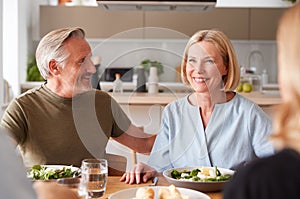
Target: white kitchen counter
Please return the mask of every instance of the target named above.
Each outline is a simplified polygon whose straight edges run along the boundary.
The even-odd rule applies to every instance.
[[[121,93],[123,94],[109,92],[109,93],[117,102],[121,104],[148,105],[157,104],[161,105],[165,105],[173,101],[186,95],[188,94],[186,93],[159,93],[155,94],[141,93],[131,92],[127,92]]]
[[[118,94],[109,92],[112,97],[114,97],[118,103],[122,104],[126,104],[147,105],[157,104],[161,105],[165,105],[177,99],[187,95],[189,93],[161,93],[153,94],[143,93],[129,92],[125,92],[121,94],[117,93]],[[256,103],[261,106],[264,105],[276,105],[281,103],[281,99],[279,93],[270,93],[252,92],[250,93],[239,93],[242,95]]]
[[[118,103],[123,104],[129,104],[148,105],[152,104],[165,105],[172,101],[187,95],[190,91],[183,83],[175,82],[159,82],[160,88],[166,92],[154,94],[143,93],[129,92],[125,92],[122,94],[118,94],[107,92],[114,97]],[[278,91],[266,92],[262,92],[240,93],[240,94],[251,100],[259,105],[275,105],[281,103],[281,98]],[[23,84],[22,83],[21,88],[26,90],[36,86],[40,85],[44,82],[27,82]],[[112,82],[101,82],[101,89],[106,91],[112,88]],[[135,85],[131,82],[124,82],[124,89],[133,90],[135,89]]]
[[[189,92],[192,90],[183,84],[184,83],[178,82],[159,82],[159,90],[161,90],[165,92]],[[101,81],[100,84],[101,90],[106,91],[111,91],[113,87],[113,82]],[[123,82],[123,90],[128,90],[132,91],[136,89],[136,84],[135,84],[132,82]],[[147,82],[146,84],[146,89],[147,87]]]

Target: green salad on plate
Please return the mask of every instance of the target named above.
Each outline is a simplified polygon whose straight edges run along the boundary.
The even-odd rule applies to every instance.
[[[171,171],[171,177],[175,179],[188,181],[205,182],[215,182],[226,181],[230,179],[232,175],[228,174],[223,175],[217,167],[207,168],[209,167],[199,167],[201,168],[196,168],[192,170],[187,170],[179,171],[175,169]]]
[[[49,165],[34,165],[29,169],[27,173],[27,177],[33,180],[53,180],[62,178],[79,177],[80,175],[80,169],[76,167],[69,166]]]

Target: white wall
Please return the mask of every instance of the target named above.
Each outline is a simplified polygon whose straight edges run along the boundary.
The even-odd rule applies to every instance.
[[[18,10],[18,0],[4,0],[3,7],[3,39],[4,37],[3,44],[3,77],[8,81],[11,86],[13,93],[18,94],[19,77],[19,73],[18,69],[20,56],[18,48],[19,47],[18,30],[18,15],[19,17]]]
[[[0,1],[0,106],[1,104],[0,113],[0,117],[2,117],[3,112],[2,107],[4,98],[3,97],[3,87],[4,89],[3,80],[3,39],[2,35],[3,31],[2,29],[3,17],[3,1]]]
[[[188,39],[169,40],[165,39],[146,40],[140,39],[131,39],[123,40],[111,39],[101,40],[93,39],[88,41],[93,49],[93,55],[98,55],[102,57],[101,70],[102,71],[107,67],[133,67],[139,65],[141,61],[147,58],[161,62],[164,66],[164,74],[160,77],[160,81],[167,82],[176,80],[176,70],[175,68],[181,64],[181,60],[184,49]],[[257,67],[257,74],[261,74],[263,69],[266,69],[269,75],[270,83],[277,83],[277,56],[276,41],[264,41],[242,40],[233,40],[232,42],[238,57],[239,64],[242,66],[247,67],[248,63],[248,58],[251,51],[260,51],[261,55],[253,54],[250,61],[251,67]]]
[[[10,85],[14,97],[20,94],[20,83],[25,81],[26,76],[27,62],[28,53],[30,48],[31,48],[32,38],[30,34],[31,32],[31,5],[28,1],[10,0],[3,0],[3,39],[3,77],[7,80]]]

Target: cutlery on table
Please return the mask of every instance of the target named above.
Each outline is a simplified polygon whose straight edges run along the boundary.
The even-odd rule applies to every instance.
[[[158,177],[154,177],[151,184],[148,186],[156,186],[156,185],[158,181]]]

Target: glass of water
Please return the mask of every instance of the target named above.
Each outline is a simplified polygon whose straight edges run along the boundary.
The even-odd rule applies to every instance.
[[[84,192],[87,194],[87,198],[91,199],[91,198],[95,199],[104,197],[105,191],[106,191],[106,187],[108,175],[108,164],[106,159],[85,159],[82,161],[81,170],[81,180],[80,191]]]

